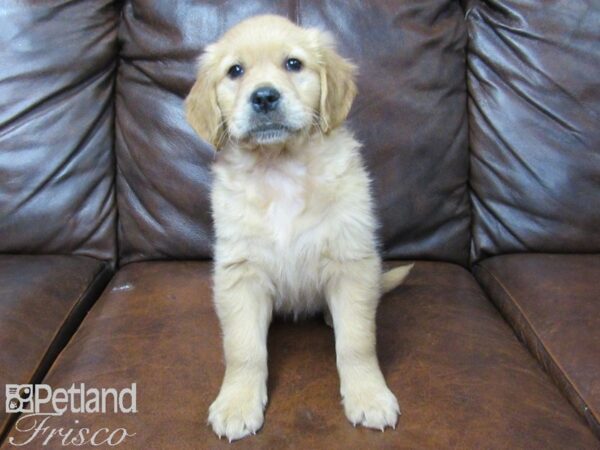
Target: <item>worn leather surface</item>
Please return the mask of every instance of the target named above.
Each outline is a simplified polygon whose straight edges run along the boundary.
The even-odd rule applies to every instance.
[[[600,438],[600,255],[569,255],[532,254],[500,256],[488,259],[475,266],[475,273],[489,295],[533,353],[550,373],[577,409],[587,420]]]
[[[73,253],[108,259],[115,257],[116,221],[114,196],[113,113],[113,81],[117,58],[117,31],[118,13],[113,1],[73,2],[55,1],[3,1],[0,16],[0,237],[0,253]]]
[[[465,65],[466,31],[461,7],[457,1],[441,0],[391,2],[382,0],[360,2],[334,1],[286,1],[256,0],[244,2],[178,1],[176,7],[168,2],[129,0],[124,3],[119,34],[122,46],[117,85],[116,112],[116,149],[118,165],[119,238],[121,258],[126,262],[154,258],[210,258],[212,235],[208,196],[213,149],[196,136],[184,119],[182,103],[195,78],[195,60],[205,46],[242,19],[256,14],[274,13],[286,16],[303,25],[328,29],[337,37],[341,53],[360,65],[359,94],[350,116],[350,124],[364,144],[364,157],[374,180],[373,187],[381,220],[381,239],[387,257],[439,259],[467,263],[469,242],[469,210],[466,186],[468,171]]]
[[[598,188],[600,181],[600,85],[598,75],[600,71],[600,2],[593,0],[564,1],[553,0],[542,3],[534,0],[468,1],[469,56],[468,60],[469,115],[473,217],[473,256],[476,260],[489,255],[533,251],[537,252],[578,253],[600,252],[600,206]]]
[[[378,315],[378,349],[383,371],[403,410],[397,430],[383,432],[351,427],[342,411],[335,363],[333,331],[319,319],[295,323],[275,322],[269,333],[269,401],[264,428],[256,435],[234,444],[234,448],[273,449],[285,448],[372,449],[501,449],[512,448],[527,449],[597,449],[599,441],[511,331],[469,273],[455,264],[418,262],[404,285],[383,298]],[[223,372],[220,330],[211,302],[211,272],[209,262],[145,262],[130,264],[120,270],[44,380],[56,387],[84,382],[91,387],[125,387],[136,381],[138,414],[70,414],[52,419],[52,426],[79,426],[93,429],[122,427],[137,435],[120,445],[129,449],[233,449],[225,440],[219,441],[206,424],[208,406],[218,392]],[[60,443],[51,440],[47,448],[61,448]],[[5,442],[3,449],[12,448]]]
[[[40,382],[49,367],[81,321],[84,315],[110,278],[111,271],[108,263],[82,256],[16,255],[0,255],[0,437],[9,421],[9,417],[5,412],[5,383],[15,384]]]

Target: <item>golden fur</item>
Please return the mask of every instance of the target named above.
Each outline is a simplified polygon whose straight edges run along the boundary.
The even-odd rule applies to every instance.
[[[335,329],[337,362],[345,414],[352,423],[382,430],[396,425],[399,408],[380,371],[375,350],[375,313],[380,294],[397,286],[409,272],[410,265],[382,275],[375,235],[376,223],[367,175],[359,151],[360,145],[343,125],[355,97],[354,66],[335,52],[332,36],[319,30],[301,28],[279,16],[258,16],[240,23],[225,34],[217,43],[210,45],[200,59],[198,77],[186,101],[187,119],[198,134],[218,149],[212,194],[213,213],[216,233],[214,291],[216,309],[223,331],[226,371],[220,393],[209,409],[209,422],[217,434],[235,440],[256,432],[262,425],[267,396],[267,333],[273,312],[297,316],[324,311]],[[260,87],[274,88],[282,95],[271,112],[258,112],[249,100]],[[289,70],[290,58],[301,62],[301,70]]]

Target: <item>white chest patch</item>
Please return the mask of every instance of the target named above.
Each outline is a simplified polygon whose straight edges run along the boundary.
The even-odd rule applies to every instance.
[[[303,212],[307,205],[307,194],[306,183],[307,171],[305,166],[298,164],[287,164],[282,167],[266,169],[262,183],[262,195],[266,205],[265,218],[265,224],[278,244],[289,244],[296,231],[295,227],[298,218]]]

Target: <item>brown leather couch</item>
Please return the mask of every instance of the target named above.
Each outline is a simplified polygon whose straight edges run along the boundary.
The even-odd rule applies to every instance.
[[[194,61],[204,46],[244,17],[267,12],[285,15],[303,25],[328,28],[338,37],[340,51],[360,65],[359,94],[349,122],[363,144],[381,220],[382,251],[391,266],[404,259],[417,261],[406,283],[382,299],[378,317],[378,350],[383,370],[404,411],[396,430],[383,433],[350,427],[340,407],[332,331],[319,318],[299,323],[274,322],[269,335],[270,398],[264,428],[256,435],[232,445],[236,448],[579,449],[600,449],[600,3],[596,0],[471,0],[382,0],[122,1],[7,0],[0,5],[0,402],[5,405],[5,383],[46,383],[54,386],[124,387],[137,382],[137,414],[66,414],[52,418],[52,428],[125,428],[134,435],[119,446],[130,449],[229,449],[206,425],[207,408],[219,389],[223,368],[219,328],[211,303],[211,225],[208,196],[213,149],[198,138],[184,121],[182,103],[195,77]],[[24,439],[15,426],[18,414],[0,413],[1,450],[13,448],[9,438]],[[63,448],[59,439],[51,439],[45,448]],[[42,437],[23,448],[41,448]]]

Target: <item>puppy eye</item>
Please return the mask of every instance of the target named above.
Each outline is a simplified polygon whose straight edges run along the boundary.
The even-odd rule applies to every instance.
[[[301,70],[302,68],[302,62],[299,60],[295,58],[288,58],[285,62],[285,67],[288,71],[293,72],[297,72]]]
[[[229,78],[234,79],[239,77],[244,74],[244,70],[242,66],[238,64],[236,64],[231,66],[228,70],[227,74]]]

